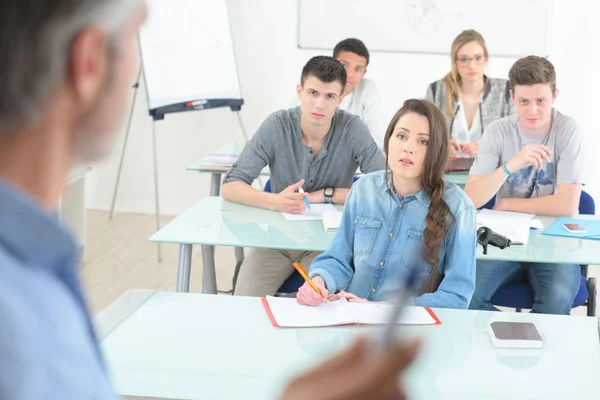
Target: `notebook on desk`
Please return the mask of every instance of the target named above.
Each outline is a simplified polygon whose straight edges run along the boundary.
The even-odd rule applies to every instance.
[[[503,348],[543,348],[543,340],[534,323],[526,322],[494,321],[489,326],[489,331],[494,347]]]
[[[386,325],[394,308],[393,304],[364,303],[350,303],[343,298],[339,300],[314,307],[299,305],[295,298],[289,298],[266,296],[262,302],[271,322],[274,327],[320,327],[344,325],[365,324]],[[429,325],[442,324],[431,308],[410,306],[406,307],[397,323],[413,325]]]
[[[202,168],[211,169],[221,169],[227,172],[237,161],[239,154],[218,154],[214,153],[202,158],[199,163]]]

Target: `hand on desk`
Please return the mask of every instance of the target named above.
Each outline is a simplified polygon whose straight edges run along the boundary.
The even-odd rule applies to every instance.
[[[324,281],[320,276],[316,276],[311,279],[312,283],[320,290],[321,296],[313,289],[308,282],[305,282],[300,288],[297,294],[297,302],[302,305],[317,306],[323,303],[324,299],[328,298],[329,294]]]
[[[472,156],[475,156],[479,148],[479,142],[473,142],[471,143],[465,144],[461,144],[460,147],[460,151],[461,151],[468,154]]]
[[[303,198],[308,196],[308,193],[298,193],[297,191],[304,183],[304,179],[302,179],[298,182],[289,186],[281,192],[277,194],[273,194],[273,207],[275,210],[294,214],[300,214],[305,210],[306,206]]]
[[[506,198],[498,201],[494,204],[493,210],[504,211],[509,211],[511,210],[510,205],[510,198]]]
[[[455,157],[457,153],[461,151],[461,146],[459,141],[457,140],[451,140],[450,143],[450,148],[451,156],[454,157]]]
[[[369,351],[369,342],[362,337],[349,348],[311,371],[293,380],[288,386],[283,396],[283,400],[309,399],[318,400],[336,400],[383,399],[388,400],[407,399],[406,395],[400,383],[399,376],[412,362],[418,353],[421,344],[417,341],[404,345],[396,345],[388,349],[382,354],[375,356]]]
[[[340,291],[339,293],[331,295],[327,298],[331,301],[335,301],[344,298],[348,301],[350,302],[361,303],[368,303],[369,301],[363,298],[361,298],[351,293],[344,291]]]

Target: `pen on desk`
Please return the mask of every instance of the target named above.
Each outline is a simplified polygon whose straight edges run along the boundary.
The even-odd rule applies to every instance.
[[[311,209],[309,202],[307,198],[308,197],[305,197],[303,198],[306,205],[309,210]],[[299,188],[299,193],[304,193],[304,191],[302,187]]]
[[[304,269],[301,264],[295,262],[291,264],[294,266],[294,267],[311,287],[312,287],[319,296],[323,297],[319,289],[313,283]],[[323,299],[325,303],[329,303],[329,299],[324,298]]]

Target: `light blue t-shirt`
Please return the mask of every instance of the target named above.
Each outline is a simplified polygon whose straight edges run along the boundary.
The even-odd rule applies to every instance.
[[[70,234],[60,224],[57,217],[47,213],[30,198],[0,178],[0,399],[14,400],[65,399],[79,400],[84,399],[113,400],[117,397],[112,390],[103,364],[77,274],[78,246]]]
[[[418,283],[423,284],[432,270],[432,265],[423,258],[423,234],[426,227],[426,220],[431,200],[429,194],[423,189],[416,194],[408,195],[402,200],[397,194],[388,192],[384,170],[361,176],[354,184],[346,200],[341,224],[328,250],[317,257],[311,265],[309,274],[311,278],[318,275],[323,278],[330,293],[345,290],[371,301],[387,300],[397,297],[399,288],[405,283],[410,268],[419,268]],[[447,230],[440,246],[438,269],[443,279],[437,290],[414,298],[414,305],[424,306],[467,309],[475,287],[476,241],[476,215],[474,206],[465,193],[453,183],[447,182],[443,197],[455,219]]]
[[[496,201],[505,198],[533,198],[555,194],[558,190],[558,185],[565,184],[583,184],[583,151],[582,146],[583,132],[573,119],[553,109],[551,125],[549,131],[542,135],[533,135],[522,132],[519,125],[518,115],[514,115],[500,119],[490,124],[483,134],[475,161],[470,170],[470,175],[487,176],[514,157],[523,147],[529,144],[542,144],[548,147],[552,153],[549,163],[545,161],[542,168],[538,170],[533,166],[529,166],[518,171],[508,178],[500,188],[496,197]]]

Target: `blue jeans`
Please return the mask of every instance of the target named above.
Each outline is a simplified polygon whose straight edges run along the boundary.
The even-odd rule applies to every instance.
[[[581,279],[581,269],[579,265],[569,264],[527,263],[504,261],[478,261],[476,267],[476,287],[469,308],[480,310],[496,310],[490,301],[498,289],[508,283],[523,279],[527,279],[534,292],[534,299],[531,312],[551,314],[569,314],[575,297],[579,291]]]

